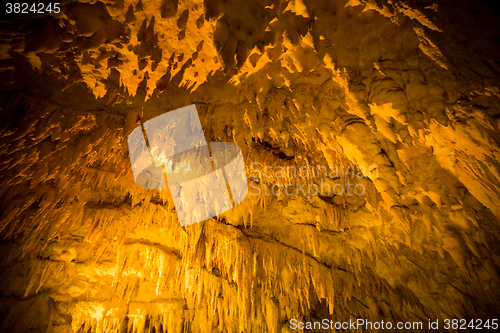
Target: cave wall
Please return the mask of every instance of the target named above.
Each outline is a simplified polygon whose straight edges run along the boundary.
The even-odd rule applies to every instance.
[[[1,20],[1,38],[0,225],[0,323],[2,332],[145,332],[149,331],[196,332],[289,332],[289,319],[346,321],[361,318],[377,321],[423,321],[449,318],[490,319],[499,314],[500,122],[500,59],[498,15],[491,3],[473,1],[383,1],[373,0],[279,1],[117,1],[65,3],[61,14],[38,17],[12,16]],[[181,229],[168,191],[141,189],[134,183],[126,139],[133,129],[153,117],[189,104],[196,105],[207,140],[235,142],[243,151],[251,192],[239,206],[215,218]],[[361,196],[345,193],[274,195],[272,189],[305,180],[309,184],[359,184],[365,190]],[[307,165],[342,167],[342,173],[326,177],[280,176],[270,169]]]

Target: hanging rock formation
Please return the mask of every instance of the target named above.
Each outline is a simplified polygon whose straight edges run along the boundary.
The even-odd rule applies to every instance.
[[[421,322],[428,331],[428,321],[439,320],[442,332],[445,319],[500,319],[500,54],[498,12],[491,1],[411,0],[206,0],[202,2],[175,0],[83,0],[61,4],[60,14],[4,14],[0,22],[0,332],[291,332],[291,319],[304,322],[326,319],[338,322],[361,319],[377,322]],[[126,140],[133,129],[160,114],[195,103],[207,140],[233,142],[241,148],[247,169],[250,193],[241,204],[219,216],[181,229],[168,190],[145,190],[135,184]]]

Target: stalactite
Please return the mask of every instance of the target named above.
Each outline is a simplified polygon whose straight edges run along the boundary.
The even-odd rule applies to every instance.
[[[169,0],[132,3],[125,1],[81,2],[66,5],[60,16],[18,17],[16,22],[2,21],[0,80],[0,253],[0,332],[20,331],[84,332],[281,332],[290,330],[290,319],[308,321],[326,318],[338,322],[359,318],[375,321],[423,321],[448,318],[492,318],[499,312],[498,295],[499,182],[498,113],[500,106],[497,29],[493,23],[497,21],[485,1],[425,4],[408,1],[311,1],[257,2],[207,1],[203,4]],[[223,215],[181,228],[170,190],[145,190],[135,184],[127,148],[128,136],[134,128],[164,113],[195,102],[207,142],[226,141],[238,144],[245,162],[249,191],[245,200]],[[362,187],[363,195],[335,192],[308,193],[327,184],[331,188]],[[304,166],[305,174],[288,174],[290,167],[297,172]],[[317,167],[326,169],[326,174],[315,174]]]

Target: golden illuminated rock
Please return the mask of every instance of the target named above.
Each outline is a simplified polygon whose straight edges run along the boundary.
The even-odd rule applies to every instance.
[[[445,319],[500,321],[500,56],[498,12],[491,1],[329,0],[206,0],[202,2],[171,0],[83,0],[61,4],[60,14],[5,14],[0,21],[0,332],[294,332],[291,322],[368,320],[372,322],[419,322],[430,332],[429,321],[439,320],[439,330],[445,331]],[[135,185],[126,141],[131,132],[155,116],[195,103],[207,142],[233,142],[241,148],[248,178],[249,194],[239,205],[215,218],[181,228],[169,190],[147,190]],[[423,331],[416,326],[407,331]]]

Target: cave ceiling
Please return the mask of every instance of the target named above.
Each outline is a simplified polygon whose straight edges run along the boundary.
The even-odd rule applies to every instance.
[[[291,321],[312,322],[324,319],[341,322],[359,319],[394,322],[422,322],[429,332],[428,321],[439,320],[443,332],[445,319],[490,320],[500,317],[500,13],[492,1],[410,0],[208,0],[202,1],[152,0],[62,1],[59,13],[3,13],[0,22],[0,332],[293,332]],[[194,103],[207,141],[237,143],[245,162],[249,195],[231,210],[199,223],[181,227],[170,191],[137,187],[131,167],[128,138],[132,131],[157,116]],[[310,174],[308,170],[327,170],[327,174]],[[327,186],[335,191],[310,193]]]

